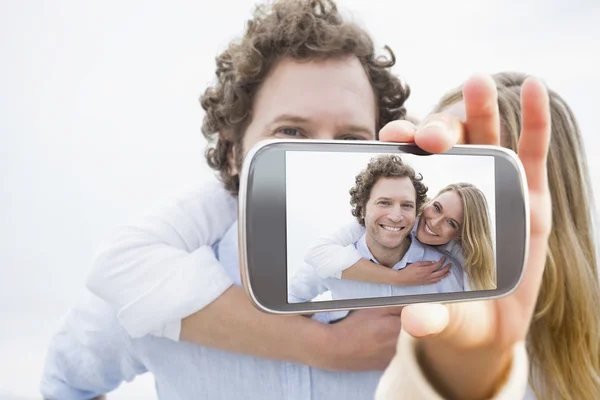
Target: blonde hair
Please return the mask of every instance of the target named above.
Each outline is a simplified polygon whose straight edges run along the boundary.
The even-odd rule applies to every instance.
[[[463,221],[460,242],[464,259],[463,267],[469,278],[473,288],[477,290],[496,289],[496,275],[494,251],[492,240],[490,219],[485,195],[475,185],[468,183],[451,184],[440,190],[436,197],[446,192],[452,191],[458,195],[463,207]]]
[[[528,350],[531,361],[530,383],[538,399],[600,399],[600,292],[594,236],[594,219],[593,200],[584,149],[578,125],[571,109],[559,95],[549,89],[552,133],[548,157],[548,176],[552,202],[552,229],[549,241],[549,251],[535,312],[528,334]],[[493,76],[498,88],[498,100],[502,131],[502,146],[518,151],[518,139],[521,131],[520,90],[527,75],[516,73],[501,73]],[[446,95],[437,106],[436,113],[462,99],[462,88],[457,88]]]

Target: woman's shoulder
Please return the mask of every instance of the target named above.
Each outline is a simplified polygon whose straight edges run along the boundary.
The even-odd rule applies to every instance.
[[[440,250],[447,255],[453,258],[458,262],[462,264],[464,260],[463,251],[462,247],[459,242],[454,240],[440,247]]]

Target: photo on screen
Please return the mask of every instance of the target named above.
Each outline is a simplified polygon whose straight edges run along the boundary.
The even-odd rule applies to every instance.
[[[291,303],[447,293],[480,290],[497,289],[495,229],[495,181],[494,160],[492,156],[390,154],[359,152],[286,151],[286,234],[288,302]]]

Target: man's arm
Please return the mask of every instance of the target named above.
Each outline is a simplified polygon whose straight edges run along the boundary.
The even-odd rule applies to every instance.
[[[327,325],[306,317],[293,315],[287,316],[267,314],[256,309],[250,302],[241,288],[233,286],[208,306],[184,319],[182,323],[182,340],[205,346],[271,359],[295,362],[333,371],[354,371],[383,370],[394,355],[396,342],[400,328],[400,307],[355,311],[339,323]]]

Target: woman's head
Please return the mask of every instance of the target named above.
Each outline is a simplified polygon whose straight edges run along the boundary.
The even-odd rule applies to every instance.
[[[457,185],[449,185],[440,191],[435,198],[428,202],[421,213],[417,230],[417,237],[420,242],[430,245],[443,245],[460,238],[462,232],[464,208],[463,201],[459,195]]]
[[[417,231],[417,237],[421,242],[431,245],[442,245],[454,240],[459,241],[463,249],[464,261],[463,265],[475,289],[492,289],[496,287],[494,254],[491,233],[491,227],[487,202],[484,193],[474,185],[469,183],[455,183],[445,187],[425,206],[419,220]]]
[[[535,313],[529,333],[529,350],[533,365],[540,372],[541,382],[532,382],[538,396],[545,399],[562,398],[600,398],[600,294],[594,241],[592,199],[585,154],[577,122],[571,109],[561,97],[549,89],[552,131],[548,159],[548,176],[552,202],[552,229],[549,241],[549,251]],[[521,87],[527,75],[515,73],[502,73],[492,76],[498,88],[498,102],[501,124],[501,145],[517,152],[521,128],[521,108],[520,99]],[[464,106],[461,86],[447,94],[433,112],[446,111],[464,116]]]

